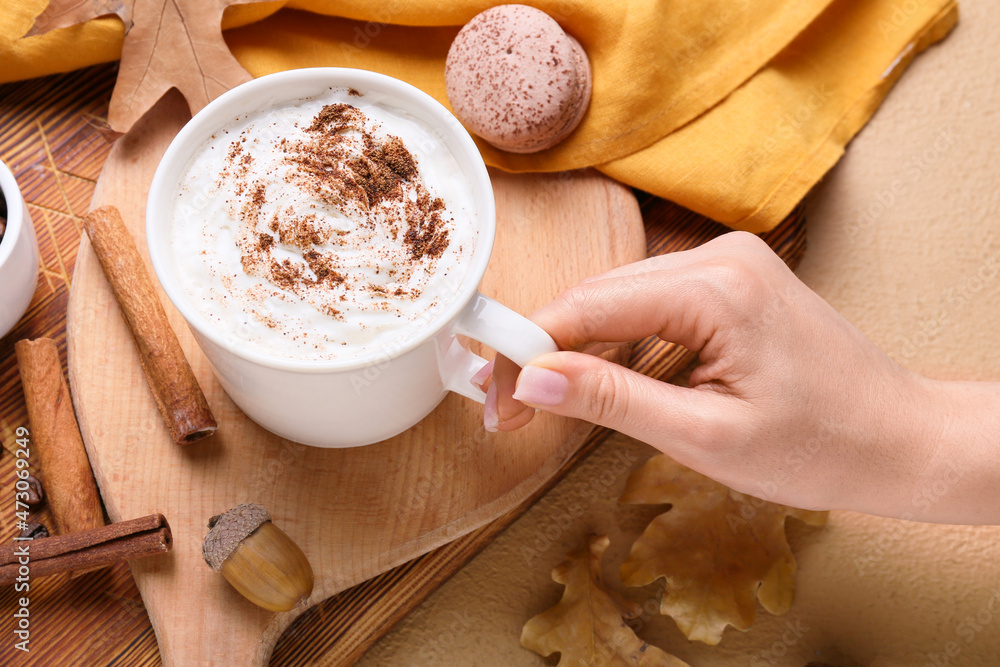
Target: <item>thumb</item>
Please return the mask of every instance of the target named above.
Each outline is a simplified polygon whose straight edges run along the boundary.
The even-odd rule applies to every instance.
[[[710,447],[712,441],[718,443],[723,436],[719,429],[730,420],[725,418],[732,407],[732,398],[718,392],[680,387],[654,379],[598,357],[577,352],[557,352],[538,357],[521,370],[513,397],[532,407],[559,415],[581,419],[619,431],[674,455],[681,449]]]

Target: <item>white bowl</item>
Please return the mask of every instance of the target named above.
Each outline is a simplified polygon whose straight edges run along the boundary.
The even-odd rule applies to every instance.
[[[23,197],[11,171],[4,163],[0,161],[0,189],[6,202],[7,210],[6,230],[0,243],[0,337],[4,336],[15,326],[30,304],[36,288],[39,265],[39,254],[35,232]]]

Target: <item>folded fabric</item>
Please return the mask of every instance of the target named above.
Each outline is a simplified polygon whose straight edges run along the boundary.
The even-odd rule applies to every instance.
[[[952,0],[870,0],[864,4],[846,0],[801,0],[795,4],[770,0],[631,1],[611,4],[597,0],[543,0],[529,3],[549,13],[587,49],[595,76],[592,104],[580,127],[563,143],[539,154],[508,154],[479,142],[487,163],[510,171],[553,171],[595,166],[614,177],[680,203],[733,226],[758,231],[775,226],[825,172],[871,113],[910,58],[954,23],[956,11]],[[353,1],[345,0],[283,0],[231,7],[224,16],[225,37],[236,58],[255,76],[295,67],[324,66],[362,67],[410,81],[447,105],[443,72],[448,46],[461,25],[494,2],[468,0],[440,3],[424,0]],[[118,58],[124,30],[118,18],[106,18],[22,40],[46,0],[30,0],[0,7],[0,80],[27,78]]]
[[[734,228],[755,232],[770,230],[786,216],[843,154],[846,144],[867,122],[904,70],[918,53],[947,35],[958,19],[956,2],[892,3],[837,0],[821,17],[760,72],[707,113],[645,149],[597,167],[610,176],[680,204]],[[911,12],[898,12],[901,6],[912,7]]]

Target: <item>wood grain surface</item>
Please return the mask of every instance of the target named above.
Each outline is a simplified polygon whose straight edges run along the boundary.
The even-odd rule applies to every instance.
[[[40,237],[43,267],[32,308],[14,331],[0,342],[0,416],[5,446],[11,447],[14,429],[27,423],[12,351],[13,342],[22,337],[54,336],[64,351],[67,290],[79,241],[80,217],[85,212],[100,168],[110,148],[102,120],[114,75],[112,66],[0,88],[0,158],[10,165],[24,191]],[[308,611],[283,635],[270,662],[275,665],[348,664],[501,531],[606,434],[596,430],[547,482],[498,519],[420,557],[339,594]],[[31,655],[12,654],[9,644],[0,645],[0,664],[158,665],[159,655],[149,621],[127,568],[122,565],[72,581],[63,576],[40,580],[32,586],[33,645]],[[689,248],[724,232],[724,228],[666,202],[641,195],[650,254]],[[650,339],[634,346],[631,364],[654,376],[669,377],[689,361],[687,353],[672,346]],[[767,238],[786,260],[795,263],[804,250],[804,225],[799,211]],[[7,539],[15,533],[12,502],[0,506],[0,538]],[[12,590],[0,591],[0,632],[9,624],[15,600]],[[12,489],[14,476],[11,456],[0,461],[0,490]],[[38,518],[49,521],[47,509]]]

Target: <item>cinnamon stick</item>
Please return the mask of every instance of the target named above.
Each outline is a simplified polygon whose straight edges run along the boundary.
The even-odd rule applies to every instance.
[[[104,525],[103,514],[95,481],[73,409],[68,387],[62,370],[56,343],[47,337],[31,341],[23,339],[14,344],[31,428],[34,454],[43,475],[56,533],[68,533],[96,528]]]
[[[147,516],[112,524],[91,530],[50,537],[18,542],[0,547],[0,586],[5,586],[15,582],[18,577],[32,578],[67,572],[79,573],[101,568],[115,563],[169,551],[172,545],[171,531],[164,517],[158,513]],[[20,568],[25,564],[29,569],[27,576]]]
[[[217,423],[171,326],[138,250],[117,209],[112,206],[103,206],[90,212],[84,220],[84,226],[133,337],[151,392],[175,442],[180,445],[190,444],[213,434],[217,429]]]

